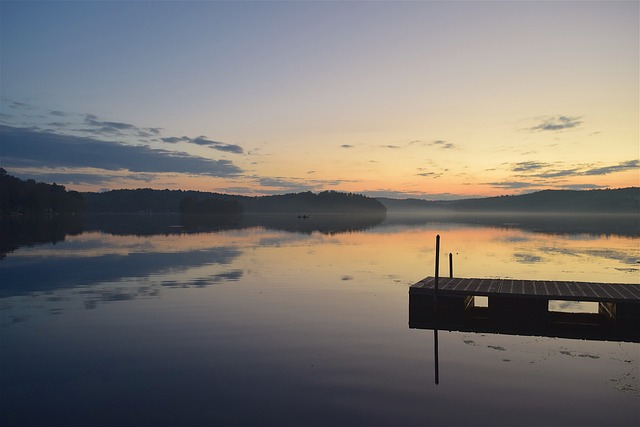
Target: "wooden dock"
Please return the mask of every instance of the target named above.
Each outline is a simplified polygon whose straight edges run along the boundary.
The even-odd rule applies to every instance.
[[[444,297],[449,296],[476,296],[499,297],[534,298],[552,300],[586,301],[612,303],[640,303],[640,284],[626,284],[556,281],[520,280],[509,279],[451,278],[439,277],[438,282],[438,294]],[[410,287],[410,294],[421,295],[433,295],[435,288],[435,277],[427,277]]]
[[[582,282],[463,278],[438,278],[437,298],[434,277],[427,277],[409,288],[409,328],[471,332],[543,336],[578,339],[640,342],[640,284],[623,284]],[[589,302],[598,302],[598,313],[564,313],[549,311],[550,300]],[[488,297],[488,307],[475,306],[473,299],[477,296]]]

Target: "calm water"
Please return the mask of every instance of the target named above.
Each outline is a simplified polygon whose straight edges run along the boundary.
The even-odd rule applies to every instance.
[[[13,226],[3,231],[3,257],[0,261],[1,366],[0,425],[134,425],[138,426],[241,425],[534,425],[640,425],[639,344],[633,343],[438,331],[439,385],[434,384],[434,331],[408,328],[408,287],[433,272],[435,235],[440,233],[442,253],[454,253],[455,276],[640,283],[640,250],[637,221],[625,219],[579,221],[575,218],[487,219],[444,222],[406,217],[366,218],[313,217],[307,220],[281,216],[201,222],[160,215],[97,217],[75,224]],[[443,255],[441,271],[449,271]]]

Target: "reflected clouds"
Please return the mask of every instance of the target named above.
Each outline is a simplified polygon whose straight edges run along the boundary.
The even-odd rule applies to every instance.
[[[516,262],[527,264],[532,264],[539,263],[543,261],[543,258],[540,256],[528,253],[521,253],[517,252],[519,253],[514,253],[513,256],[515,258]]]
[[[618,261],[625,264],[636,265],[640,262],[640,254],[634,255],[628,254],[630,253],[611,249],[587,248],[569,248],[565,247],[561,248],[555,247],[541,247],[540,251],[548,253],[554,253],[576,257],[592,257]]]
[[[168,280],[162,280],[161,285],[166,287],[177,288],[192,288],[190,287],[202,288],[214,284],[225,282],[229,282],[238,281],[242,278],[244,273],[243,270],[233,270],[231,271],[215,274],[200,278],[188,281]]]
[[[88,285],[95,283],[118,281],[128,278],[139,278],[171,272],[184,271],[196,267],[214,264],[229,264],[243,252],[233,247],[216,247],[208,249],[169,253],[150,252],[146,253],[131,253],[127,255],[106,255],[84,258],[59,258],[54,256],[40,260],[36,263],[26,261],[18,255],[2,262],[2,287],[0,291],[0,297],[4,297]]]

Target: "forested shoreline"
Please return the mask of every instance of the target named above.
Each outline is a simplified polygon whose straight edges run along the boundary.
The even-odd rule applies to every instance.
[[[440,201],[413,199],[374,198],[359,194],[334,191],[292,193],[280,195],[256,196],[246,196],[188,190],[120,189],[103,192],[80,192],[68,190],[62,185],[37,182],[32,179],[24,180],[10,175],[0,167],[0,215],[9,216],[95,213],[173,213],[196,214],[291,213],[301,214],[318,213],[332,213],[349,214],[397,212],[401,211],[431,213],[437,212],[464,213],[492,212],[565,213],[640,213],[640,187],[580,191],[564,190],[547,190],[521,195]]]
[[[70,191],[61,185],[38,182],[32,179],[25,180],[9,175],[4,169],[0,167],[0,216],[11,215],[15,216],[32,215],[77,214],[85,212],[85,199],[82,193],[75,191]]]

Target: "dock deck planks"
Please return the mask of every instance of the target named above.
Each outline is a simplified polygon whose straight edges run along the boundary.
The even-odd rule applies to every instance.
[[[527,298],[539,298],[559,300],[605,302],[640,302],[640,284],[599,283],[587,282],[524,280],[506,279],[454,278],[439,277],[438,282],[438,294],[453,296],[509,296]],[[427,277],[410,287],[409,293],[413,295],[433,295],[435,286],[435,277]]]

